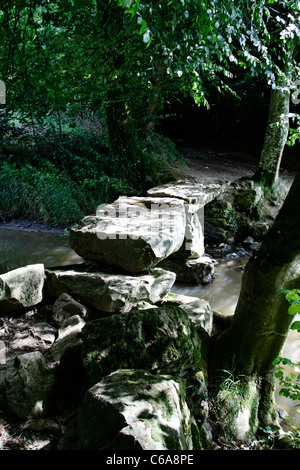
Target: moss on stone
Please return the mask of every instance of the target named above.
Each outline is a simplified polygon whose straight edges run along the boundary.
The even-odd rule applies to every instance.
[[[176,306],[163,306],[158,308],[146,310],[133,309],[129,312],[91,321],[83,328],[82,335],[83,344],[82,348],[83,354],[83,361],[91,383],[95,383],[104,376],[119,368],[140,368],[157,373],[179,373],[186,368],[193,365],[199,370],[202,358],[201,351],[201,342],[198,334],[185,311]]]

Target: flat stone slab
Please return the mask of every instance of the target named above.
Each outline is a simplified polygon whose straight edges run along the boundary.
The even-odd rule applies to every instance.
[[[70,246],[85,260],[117,267],[131,273],[140,273],[154,266],[160,261],[180,249],[184,240],[186,221],[184,202],[175,198],[131,197],[121,197],[113,203],[99,206],[95,216],[87,216],[78,223],[71,227],[69,241]]]
[[[149,189],[147,193],[148,196],[177,198],[183,200],[189,204],[196,204],[198,208],[203,207],[221,194],[226,191],[230,184],[230,181],[213,178],[196,178],[192,180],[180,180],[174,183],[170,184],[169,183]]]
[[[147,195],[163,198],[164,197],[171,197],[184,201],[184,205],[186,214],[186,219],[185,240],[181,248],[172,256],[176,257],[189,258],[187,257],[196,258],[201,256],[205,253],[204,244],[204,209],[205,205],[224,193],[231,183],[227,180],[211,178],[195,178],[192,180],[180,180],[174,183],[158,186],[148,190]]]
[[[107,312],[112,312],[127,311],[135,305],[142,301],[148,302],[152,304],[163,300],[168,294],[174,283],[176,278],[176,274],[155,267],[150,274],[138,275],[134,276],[118,274],[110,274],[98,272],[84,272],[72,270],[51,271],[47,270],[47,292],[53,297],[59,298],[64,292],[70,295],[75,299],[79,299],[82,304],[93,310]]]

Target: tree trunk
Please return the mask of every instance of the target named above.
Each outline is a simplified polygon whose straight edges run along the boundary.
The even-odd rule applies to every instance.
[[[230,370],[236,380],[242,378],[244,390],[248,389],[247,393],[249,398],[249,388],[245,384],[255,384],[256,391],[250,406],[250,417],[256,416],[256,426],[276,424],[276,418],[274,410],[274,374],[272,362],[281,352],[286,340],[293,317],[287,313],[288,305],[284,295],[277,292],[279,288],[288,289],[299,288],[300,282],[300,172],[296,178],[280,211],[273,225],[263,240],[259,252],[249,260],[243,276],[241,291],[232,324],[227,330],[219,334],[212,341],[210,370],[213,384],[219,383],[217,390],[222,380],[218,377],[221,371]]]
[[[147,157],[141,149],[136,132],[134,121],[129,110],[126,106],[126,101],[122,99],[122,94],[117,92],[110,92],[106,108],[107,123],[109,138],[109,143],[115,163],[119,168],[118,174],[131,183],[136,187],[143,187],[147,173],[148,168],[147,163]]]
[[[286,90],[273,90],[272,88],[270,97],[269,112],[267,127],[262,151],[259,163],[253,179],[263,186],[269,188],[271,188],[278,180],[279,172],[283,151],[287,140],[289,128],[288,113],[289,115],[289,105],[290,93]]]
[[[162,106],[162,96],[164,80],[164,77],[166,73],[166,65],[159,62],[156,68],[156,76],[154,82],[154,86],[152,95],[150,98],[148,106],[148,118],[147,129],[149,133],[153,133],[155,130],[155,123],[157,116],[157,112]]]

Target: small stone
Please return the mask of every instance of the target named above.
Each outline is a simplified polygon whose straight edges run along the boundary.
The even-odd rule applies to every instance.
[[[49,349],[49,353],[52,361],[59,361],[66,348],[72,345],[81,343],[81,334],[82,330],[86,323],[79,315],[74,315],[64,321],[59,329],[58,333],[58,337]]]
[[[69,294],[63,293],[55,302],[53,306],[53,314],[52,319],[59,324],[62,324],[63,321],[72,316],[77,315],[81,316],[83,318],[87,317],[88,313],[88,309],[84,305],[80,303],[75,301]]]

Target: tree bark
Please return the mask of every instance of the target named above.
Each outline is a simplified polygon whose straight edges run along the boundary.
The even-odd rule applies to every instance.
[[[270,96],[269,113],[267,127],[263,146],[258,166],[253,178],[256,181],[264,187],[271,188],[278,180],[283,151],[287,140],[289,129],[289,122],[288,118],[290,93],[286,90],[273,90],[272,88]]]
[[[277,292],[280,288],[287,289],[300,288],[300,173],[298,173],[282,207],[273,225],[263,240],[259,251],[247,263],[243,277],[241,291],[232,324],[229,328],[215,337],[212,341],[210,366],[212,382],[216,383],[220,370],[230,370],[237,379],[243,377],[244,383],[252,381],[256,383],[259,397],[256,409],[257,419],[265,425],[270,425],[270,421],[276,422],[274,407],[274,374],[272,362],[281,352],[286,340],[293,317],[287,313],[289,305],[284,295]]]
[[[147,157],[142,150],[139,143],[135,127],[134,121],[130,113],[130,110],[126,108],[126,102],[123,98],[122,93],[114,92],[109,93],[106,109],[107,124],[109,137],[109,142],[111,151],[116,164],[119,168],[119,173],[128,181],[137,186],[143,187],[147,173]]]

